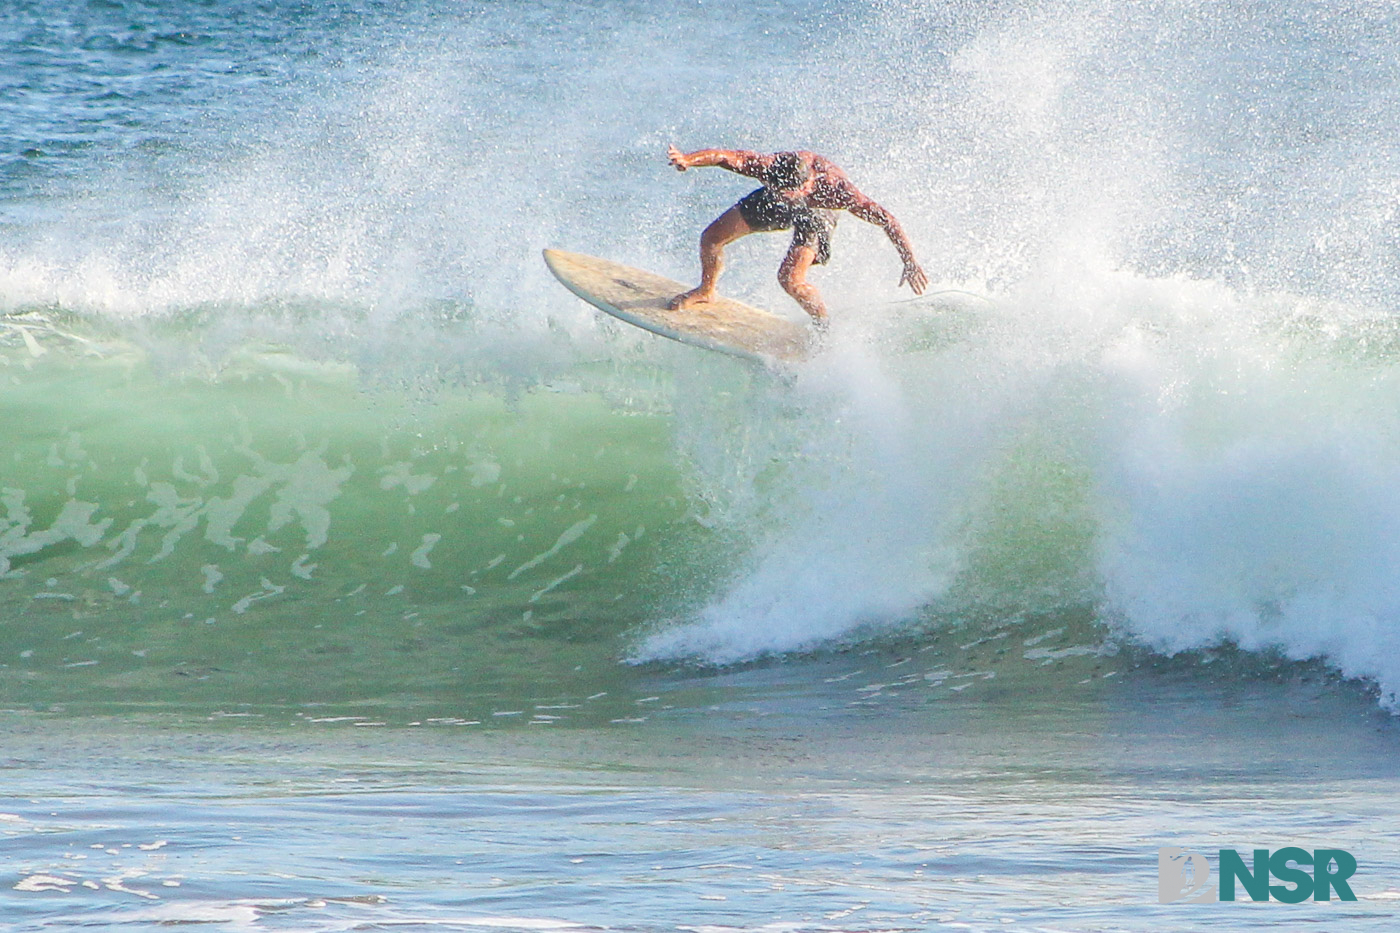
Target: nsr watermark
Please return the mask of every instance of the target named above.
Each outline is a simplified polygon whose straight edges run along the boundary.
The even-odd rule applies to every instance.
[[[1239,885],[1252,901],[1276,900],[1285,903],[1299,903],[1310,898],[1316,901],[1330,901],[1333,895],[1344,902],[1357,900],[1347,880],[1357,872],[1357,862],[1351,854],[1341,849],[1318,849],[1311,851],[1296,847],[1287,847],[1271,852],[1267,849],[1253,849],[1252,866],[1246,865],[1243,857],[1234,849],[1218,849],[1218,886],[1210,885],[1211,866],[1204,855],[1176,847],[1161,847],[1159,851],[1159,902],[1213,903],[1235,901]],[[1282,883],[1270,884],[1271,877]]]

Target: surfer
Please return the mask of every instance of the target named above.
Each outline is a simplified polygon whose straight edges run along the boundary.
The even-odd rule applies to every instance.
[[[910,240],[892,214],[859,191],[840,168],[822,156],[806,151],[761,154],[752,151],[708,149],[683,154],[673,145],[668,148],[669,163],[679,170],[715,166],[759,180],[763,186],[744,197],[705,228],[700,240],[701,285],[672,299],[668,306],[673,309],[689,309],[713,300],[725,245],[751,233],[793,229],[792,242],[777,272],[780,285],[821,327],[826,324],[827,312],[819,291],[805,280],[811,266],[829,261],[837,210],[844,210],[883,229],[899,253],[904,268],[898,285],[908,283],[916,295],[922,294],[929,280],[914,256]]]

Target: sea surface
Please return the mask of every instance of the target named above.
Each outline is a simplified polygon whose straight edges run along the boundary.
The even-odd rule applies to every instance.
[[[0,5],[0,929],[15,930],[441,931],[1085,931],[1311,929],[1392,931],[1400,908],[1400,120],[1400,7],[1380,0],[1078,0],[581,3],[562,0],[12,0]],[[845,217],[830,265],[812,273],[834,313],[825,348],[802,366],[767,368],[669,342],[601,316],[551,279],[539,250],[575,249],[694,281],[698,232],[753,184],[717,169],[676,174],[664,159],[670,145],[821,151],[903,222],[933,283],[923,299],[897,288],[899,260],[879,229]],[[1159,904],[1159,848],[1200,852],[1338,848],[1355,856],[1354,902]],[[729,247],[724,292],[801,320],[774,278],[786,238],[756,236]]]

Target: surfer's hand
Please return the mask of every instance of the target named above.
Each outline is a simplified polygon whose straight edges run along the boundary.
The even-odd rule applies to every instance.
[[[686,171],[690,166],[686,155],[678,150],[673,144],[668,147],[668,162],[680,172]]]
[[[917,262],[911,259],[905,263],[899,286],[908,283],[916,295],[922,295],[928,283],[928,278]]]

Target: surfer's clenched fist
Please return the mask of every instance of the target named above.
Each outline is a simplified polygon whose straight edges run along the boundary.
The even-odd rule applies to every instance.
[[[826,308],[818,290],[805,280],[810,267],[828,262],[837,211],[845,210],[862,220],[881,227],[896,249],[904,266],[898,285],[908,284],[916,294],[922,294],[929,280],[914,256],[912,245],[899,223],[890,212],[861,192],[838,166],[822,156],[806,151],[765,154],[744,150],[703,149],[684,154],[672,144],[667,149],[668,163],[681,172],[697,167],[718,167],[759,180],[763,186],[747,195],[708,226],[701,236],[700,251],[702,274],[700,286],[671,300],[672,309],[692,308],[712,300],[723,263],[723,246],[750,233],[793,230],[793,240],[777,274],[781,285],[819,325],[826,321]]]

